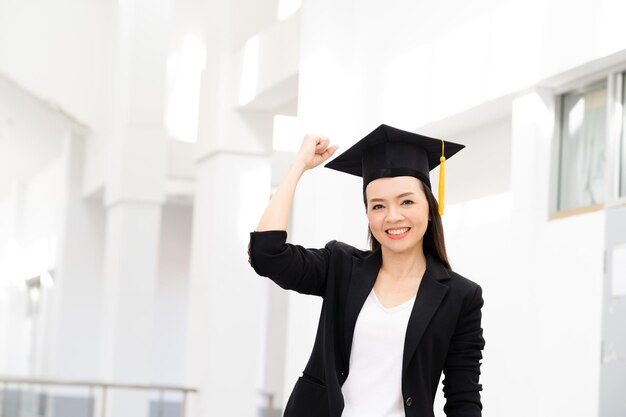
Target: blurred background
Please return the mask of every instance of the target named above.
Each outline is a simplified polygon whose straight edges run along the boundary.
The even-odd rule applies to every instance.
[[[312,348],[322,300],[287,292],[253,273],[247,262],[247,242],[271,194],[283,176],[305,131],[327,135],[344,150],[381,123],[465,144],[467,148],[448,162],[445,225],[449,257],[455,270],[482,285],[484,292],[483,324],[486,343],[481,377],[485,417],[626,417],[626,159],[624,102],[626,95],[626,3],[620,0],[337,1],[323,0],[0,0],[0,415],[4,417],[279,416]],[[289,230],[289,241],[316,248],[335,238],[365,248],[367,227],[359,178],[320,168],[305,174],[298,189]],[[437,396],[436,416],[442,416],[443,397]]]

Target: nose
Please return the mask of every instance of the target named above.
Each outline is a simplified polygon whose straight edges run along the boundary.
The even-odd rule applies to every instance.
[[[396,205],[391,205],[389,208],[387,217],[387,221],[392,223],[395,222],[399,221],[403,219],[403,217],[399,207],[394,206]]]

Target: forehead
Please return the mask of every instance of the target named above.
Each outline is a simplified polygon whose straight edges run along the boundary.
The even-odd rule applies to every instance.
[[[370,182],[367,186],[365,191],[367,198],[391,198],[403,193],[410,192],[418,193],[423,191],[421,181],[414,177],[408,176],[399,176],[397,177],[386,177],[377,179]]]

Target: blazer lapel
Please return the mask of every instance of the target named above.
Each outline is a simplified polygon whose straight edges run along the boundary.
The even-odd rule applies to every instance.
[[[352,270],[346,302],[344,330],[345,341],[344,345],[346,349],[345,354],[345,358],[349,361],[355,326],[360,311],[374,285],[382,263],[381,252],[374,252],[363,258],[353,257],[353,263]]]
[[[448,286],[439,282],[451,278],[445,267],[433,257],[427,254],[427,268],[419,287],[409,320],[404,344],[402,372],[403,378],[407,368],[428,325],[443,299],[448,290]]]

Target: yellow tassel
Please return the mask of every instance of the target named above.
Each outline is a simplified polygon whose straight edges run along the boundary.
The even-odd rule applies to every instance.
[[[439,182],[438,189],[438,210],[441,217],[444,213],[445,191],[445,163],[446,159],[444,155],[444,142],[442,139],[442,155],[440,158]]]

